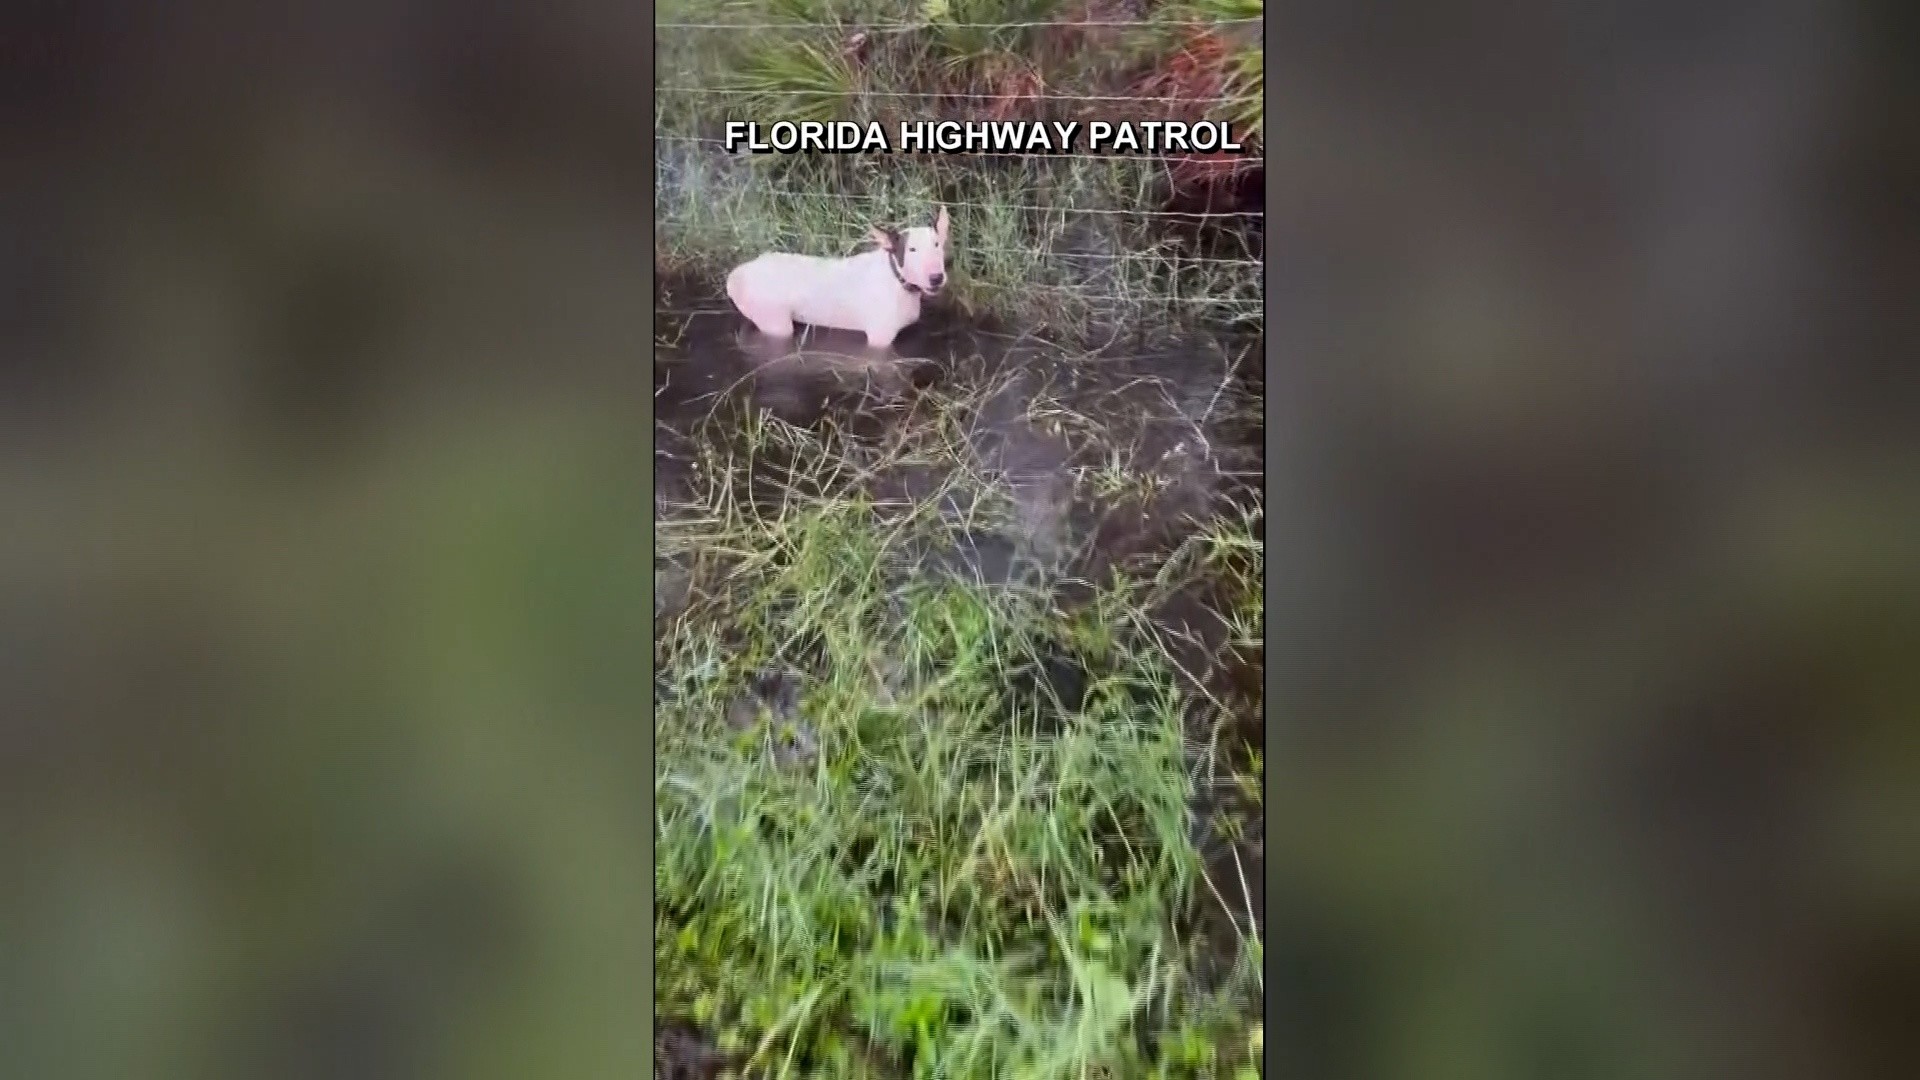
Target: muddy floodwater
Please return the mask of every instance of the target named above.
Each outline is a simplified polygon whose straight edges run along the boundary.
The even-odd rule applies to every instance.
[[[1075,349],[1017,333],[931,320],[908,330],[889,351],[869,350],[859,335],[803,329],[789,344],[770,343],[735,316],[705,306],[692,315],[657,310],[654,373],[656,489],[665,513],[686,465],[685,443],[694,427],[733,407],[749,406],[801,427],[828,421],[877,436],[928,391],[983,392],[971,430],[979,467],[1014,484],[1041,524],[1038,535],[999,538],[1008,543],[1059,541],[1091,527],[1098,540],[1085,558],[1097,562],[1163,542],[1182,518],[1224,498],[1260,500],[1262,493],[1262,399],[1261,338],[1199,339],[1135,349],[1119,343]],[[1160,490],[1145,514],[1126,526],[1104,520],[1097,506],[1071,506],[1050,486],[1069,468],[1117,463],[1134,478]],[[1042,397],[1061,412],[1062,424],[1036,421],[1029,406]],[[1086,439],[1068,438],[1066,416]]]
[[[662,521],[707,512],[716,458],[745,459],[743,493],[774,515],[786,513],[802,464],[748,433],[769,419],[846,442],[891,448],[863,458],[861,488],[878,503],[938,507],[944,541],[908,558],[909,575],[956,575],[985,586],[1039,587],[1068,610],[1116,573],[1160,564],[1204,530],[1224,521],[1257,544],[1263,517],[1263,377],[1258,336],[1066,347],[1029,335],[943,321],[936,311],[885,351],[869,350],[859,335],[805,330],[791,342],[774,344],[719,302],[691,314],[657,310],[654,367],[656,511]],[[1226,770],[1250,771],[1263,737],[1262,648],[1233,633],[1221,611],[1246,604],[1248,581],[1211,580],[1204,571],[1160,596],[1146,611],[1198,701],[1218,706],[1195,709],[1187,744],[1212,748]],[[1202,784],[1190,796],[1196,847],[1215,880],[1244,883],[1235,912],[1201,899],[1196,932],[1223,971],[1236,957],[1236,915],[1256,918],[1263,906],[1264,846],[1256,805]],[[664,554],[656,564],[656,621],[672,620],[697,591],[696,575]],[[712,1049],[682,1029],[656,1047],[674,1075],[704,1075]],[[984,489],[1004,495],[1005,513],[971,515],[962,492]],[[1244,823],[1229,835],[1212,830],[1224,814]],[[910,443],[938,437],[939,452],[916,453]],[[1062,671],[1055,689],[1074,692],[1072,671]]]
[[[656,512],[669,518],[685,500],[694,459],[693,439],[726,438],[725,418],[755,409],[802,428],[831,424],[860,438],[878,440],[931,399],[965,400],[966,465],[979,478],[1007,485],[1018,508],[1013,527],[965,534],[955,558],[969,575],[993,584],[1030,576],[1085,581],[1128,559],[1170,551],[1202,519],[1223,513],[1259,513],[1263,496],[1261,339],[1199,339],[1147,347],[1068,348],[1020,334],[939,322],[913,327],[888,351],[869,350],[858,335],[804,330],[789,344],[770,343],[735,316],[704,310],[694,315],[657,311],[654,374]],[[910,500],[933,494],[943,477],[905,468],[876,480],[887,495]],[[1090,471],[1113,478],[1091,494],[1070,479]],[[674,605],[674,581],[669,569],[657,595],[665,611]],[[1258,671],[1235,676],[1257,685]]]

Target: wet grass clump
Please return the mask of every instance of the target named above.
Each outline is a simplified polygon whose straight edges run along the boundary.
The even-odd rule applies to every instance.
[[[1216,584],[1223,649],[1258,642],[1258,519],[1226,512],[1190,523],[1178,547],[1081,581],[1066,563],[994,579],[947,559],[957,540],[1017,528],[1019,501],[1008,482],[967,455],[968,402],[931,394],[879,437],[716,410],[711,438],[694,431],[685,479],[663,509],[658,552],[678,584],[658,625],[656,967],[660,1021],[700,1031],[734,1074],[745,1077],[1256,1077],[1261,931],[1246,876],[1213,857],[1223,832],[1257,830],[1247,815],[1202,814],[1260,786],[1218,736],[1229,721],[1153,614],[1162,600],[1204,578]],[[1065,469],[1093,497],[1098,471]],[[907,473],[922,479],[908,495],[888,480]]]
[[[935,205],[950,204],[954,241],[940,303],[967,317],[1008,322],[1064,340],[1086,342],[1114,328],[1258,327],[1264,313],[1259,244],[1253,235],[1215,233],[1211,247],[1197,248],[1193,234],[1129,211],[1153,204],[1154,173],[1142,164],[1072,160],[1019,162],[988,172],[943,177],[940,166],[892,165],[861,182],[853,199],[837,181],[769,181],[764,164],[708,153],[664,149],[656,159],[658,200],[657,272],[720,280],[734,265],[771,250],[838,258],[864,251],[870,226],[932,225]]]

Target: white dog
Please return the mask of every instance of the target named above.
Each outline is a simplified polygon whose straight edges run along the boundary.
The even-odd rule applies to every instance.
[[[775,339],[792,338],[796,321],[823,328],[864,332],[870,347],[889,347],[899,332],[920,318],[922,297],[936,295],[945,282],[944,260],[949,224],[947,209],[942,205],[933,226],[894,231],[873,228],[869,236],[879,247],[847,258],[834,259],[785,253],[766,253],[734,269],[727,278],[727,292],[734,305],[763,333]]]

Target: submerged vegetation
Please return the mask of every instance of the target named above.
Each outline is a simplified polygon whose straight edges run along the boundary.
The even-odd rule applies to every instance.
[[[1176,5],[1110,0],[928,0],[911,6],[863,0],[746,0],[709,7],[681,0],[661,5],[657,128],[657,268],[662,275],[706,274],[771,247],[837,256],[857,251],[870,224],[911,224],[941,201],[952,207],[955,240],[948,302],[974,318],[997,317],[1066,337],[1103,327],[1257,326],[1261,312],[1261,0],[1200,0]],[[891,129],[899,120],[1225,120],[1250,153],[1130,157],[728,155],[721,147],[726,121],[877,120]]]
[[[918,395],[878,438],[829,421],[803,428],[763,412],[720,407],[673,444],[681,459],[664,491],[658,539],[664,609],[658,622],[656,968],[659,1023],[699,1036],[740,1077],[1248,1078],[1258,1075],[1261,932],[1256,866],[1261,763],[1250,745],[1259,705],[1203,666],[1258,671],[1262,635],[1260,514],[1249,493],[1205,495],[1187,514],[1170,473],[1127,462],[1109,448],[1116,416],[1084,416],[1062,394],[1021,392],[986,377]],[[1004,402],[1019,401],[1018,424],[1055,432],[1072,449],[1051,502],[1063,520],[1038,528],[1028,482],[978,458],[977,426]],[[1152,518],[1178,539],[1124,556],[1088,543],[1105,525]],[[1025,538],[996,558],[991,549],[1009,535]],[[1185,624],[1166,612],[1198,601]]]

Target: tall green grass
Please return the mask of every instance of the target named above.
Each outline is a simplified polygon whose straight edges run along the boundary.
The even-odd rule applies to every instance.
[[[951,283],[942,300],[969,316],[1017,319],[1025,326],[1073,333],[1095,326],[1220,324],[1259,327],[1261,294],[1258,271],[1222,256],[1189,256],[1179,241],[1136,214],[1079,212],[1137,206],[1150,197],[1149,176],[1136,164],[1093,161],[1029,162],[967,175],[935,165],[895,167],[862,183],[829,182],[805,186],[766,178],[766,167],[698,154],[661,157],[656,245],[657,268],[668,276],[713,273],[766,250],[784,250],[824,256],[846,256],[861,250],[871,225],[931,224],[932,208],[958,190],[970,198],[951,204],[953,247],[948,266]]]
[[[1131,79],[1185,46],[1178,20],[1257,17],[1258,0],[1203,0],[1130,27],[1075,33],[1016,24],[1068,17],[1078,10],[1056,0],[944,0],[905,6],[848,0],[743,0],[711,9],[680,2],[662,5],[661,22],[769,24],[770,30],[661,30],[657,132],[657,268],[663,275],[712,277],[742,259],[773,248],[840,256],[859,250],[870,225],[895,227],[929,221],[936,202],[953,211],[952,300],[967,317],[997,317],[1073,336],[1112,329],[1259,326],[1262,289],[1258,252],[1242,229],[1248,219],[1171,224],[1163,213],[1169,190],[1166,166],[1158,161],[912,156],[728,156],[715,144],[728,120],[857,120],[893,125],[905,119],[1151,119],[1170,115],[1163,104],[1061,103],[1063,95],[1124,96]],[[1229,102],[1213,110],[1245,133],[1259,129],[1259,38],[1240,31]],[[905,22],[911,30],[865,32],[861,27]]]
[[[722,411],[695,435],[696,456],[659,524],[659,556],[678,574],[677,599],[658,628],[656,974],[661,1017],[705,1030],[743,1077],[1241,1078],[1257,1074],[1260,938],[1245,875],[1207,856],[1257,814],[1258,762],[1224,753],[1215,730],[1226,721],[1151,615],[1160,601],[1199,578],[1214,581],[1227,649],[1258,647],[1261,569],[1257,520],[1225,510],[1191,522],[1177,548],[1075,586],[1066,569],[1005,585],[943,562],[958,536],[1017,532],[1018,500],[1005,479],[982,474],[966,450],[980,398],[936,400],[884,441]],[[1154,479],[1089,464],[1066,471],[1080,498],[1151,498]],[[1070,422],[1057,400],[1038,395],[1026,404],[1034,424]],[[927,482],[912,496],[888,495],[883,479],[908,471]]]

